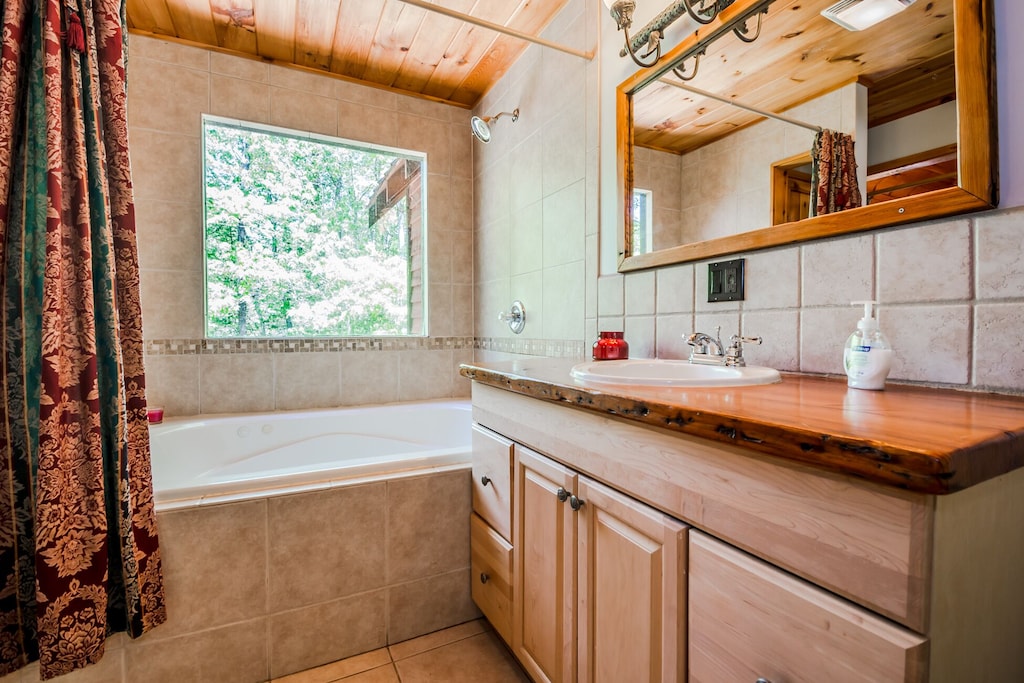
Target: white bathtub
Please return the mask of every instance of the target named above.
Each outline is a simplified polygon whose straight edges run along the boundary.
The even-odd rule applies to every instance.
[[[466,465],[470,461],[471,409],[468,401],[428,401],[326,410],[165,419],[163,424],[150,426],[154,494],[158,510],[328,487],[343,483]]]

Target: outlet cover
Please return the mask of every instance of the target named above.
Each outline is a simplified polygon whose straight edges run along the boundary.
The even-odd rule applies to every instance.
[[[708,302],[738,301],[744,299],[744,258],[725,261],[710,263],[708,273]]]

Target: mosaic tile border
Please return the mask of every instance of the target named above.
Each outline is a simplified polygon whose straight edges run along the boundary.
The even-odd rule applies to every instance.
[[[469,350],[476,349],[507,353],[539,356],[583,358],[588,347],[580,340],[555,340],[496,337],[375,337],[362,338],[224,339],[162,339],[146,340],[144,353],[151,356],[206,355],[347,352],[424,350]]]

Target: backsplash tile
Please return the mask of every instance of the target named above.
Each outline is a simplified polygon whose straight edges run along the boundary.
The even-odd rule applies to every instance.
[[[1024,210],[1007,213],[991,214],[978,218],[975,223],[977,271],[977,290],[976,295],[979,300],[1007,298],[1011,297],[1020,298],[1024,297],[1024,217]]]
[[[874,299],[874,239],[869,234],[801,245],[801,305],[805,307],[828,305],[848,306],[851,300]]]
[[[969,381],[970,351],[970,326],[971,308],[966,305],[947,306],[897,306],[882,308],[879,314],[879,326],[893,347],[893,365],[888,378],[962,385]]]
[[[975,307],[975,315],[973,339],[974,365],[974,384],[979,387],[994,390],[1024,392],[1024,363],[1022,357],[1021,332],[1024,328],[1024,305],[1017,303],[980,304]]]
[[[970,226],[965,218],[948,223],[932,223],[880,233],[878,237],[878,300],[883,304],[901,302],[921,302],[970,299],[972,291]]]

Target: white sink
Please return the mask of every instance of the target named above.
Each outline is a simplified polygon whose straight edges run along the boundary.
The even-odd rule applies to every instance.
[[[725,366],[692,364],[685,360],[647,359],[593,361],[575,365],[571,371],[573,378],[585,382],[624,385],[637,385],[671,387],[724,387],[769,384],[781,381],[780,373],[772,368],[760,366],[729,367]]]

